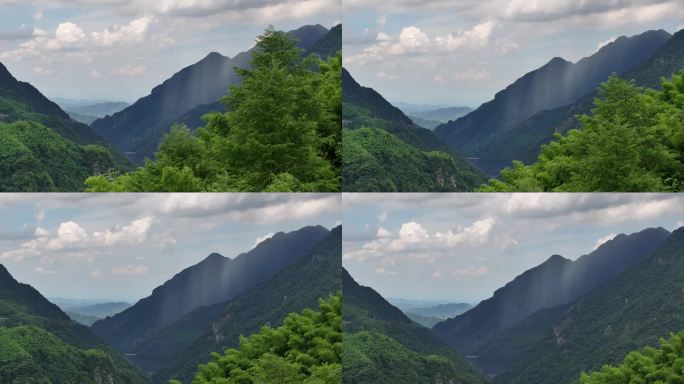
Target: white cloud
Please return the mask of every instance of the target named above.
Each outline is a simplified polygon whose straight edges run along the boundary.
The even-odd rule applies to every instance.
[[[49,231],[45,229],[40,227],[36,227],[34,234],[35,237],[47,237],[51,234],[50,233]]]
[[[381,222],[383,222],[387,220],[388,216],[387,212],[383,211],[377,214],[377,219]]]
[[[41,275],[53,275],[57,273],[56,271],[43,268],[44,267],[36,266],[38,267],[34,267],[34,272]]]
[[[117,226],[113,228],[109,228],[101,232],[93,232],[93,240],[99,245],[110,247],[121,244],[128,244],[133,245],[141,243],[147,239],[148,233],[152,225],[155,221],[155,218],[150,216],[146,216],[133,221],[129,224],[122,227]]]
[[[148,274],[148,267],[144,265],[133,265],[129,264],[119,268],[115,268],[110,271],[110,274],[114,276],[143,276]]]
[[[37,66],[35,67],[33,67],[32,72],[37,75],[43,75],[47,76],[54,75],[56,72],[52,70]]]
[[[73,221],[61,222],[57,232],[57,237],[49,240],[45,244],[45,250],[60,250],[74,245],[83,242],[88,239],[88,235],[83,227],[78,223]]]
[[[100,72],[96,69],[93,69],[89,74],[90,77],[95,78],[101,78],[102,76]]]
[[[142,42],[153,20],[151,17],[142,17],[131,21],[127,24],[121,27],[115,26],[112,28],[108,28],[100,32],[95,31],[91,33],[92,40],[97,46],[110,47],[119,44],[134,44]]]
[[[605,243],[615,238],[618,235],[615,233],[611,233],[598,239],[597,240],[594,246],[593,250],[595,250]]]
[[[613,42],[617,39],[617,36],[615,36],[608,39],[598,43],[594,52],[597,52],[602,48]]]
[[[256,238],[252,247],[254,248],[255,247],[262,242],[272,237],[275,234],[272,232],[270,232],[262,236]]]
[[[142,65],[135,66],[128,64],[127,66],[112,69],[109,73],[114,76],[140,76],[146,74],[146,67]]]
[[[378,267],[380,268],[376,268],[375,272],[377,275],[384,276],[393,277],[398,275],[398,272],[393,270],[389,270],[383,267]]]
[[[42,20],[43,16],[43,14],[42,10],[35,10],[37,11],[33,12],[31,16],[34,21],[38,21]]]
[[[438,279],[443,279],[443,275],[441,271],[442,270],[436,270],[432,272],[432,277]]]
[[[466,268],[457,268],[452,271],[452,275],[458,277],[468,277],[466,278],[479,277],[484,276],[489,274],[489,267],[484,266],[475,267],[471,266]]]
[[[475,246],[485,243],[497,221],[493,218],[485,218],[474,222],[467,226],[459,226],[453,230],[431,234],[419,223],[414,221],[403,223],[396,235],[384,228],[377,229],[376,239],[364,244],[360,249],[345,253],[342,258],[353,261],[364,261],[369,259],[380,258],[386,255],[392,255],[392,257],[399,257],[403,254],[409,255],[412,259],[427,262],[434,262],[435,252],[451,249],[457,247],[466,247]]]
[[[392,42],[390,36],[380,32],[377,37],[378,42],[364,49],[362,53],[347,57],[345,61],[352,64],[363,65],[373,62],[382,61],[391,57],[409,55],[413,57],[417,55],[424,56],[450,54],[462,50],[477,50],[487,47],[497,23],[493,21],[487,21],[475,25],[470,29],[432,38],[418,27],[414,26],[408,26],[402,29],[396,42]]]
[[[675,224],[675,229],[680,229],[678,228],[684,227],[684,221],[680,221]]]
[[[91,270],[90,276],[93,278],[98,278],[102,277],[100,270],[93,270],[92,272]]]
[[[384,80],[394,80],[398,79],[398,76],[389,74],[383,71],[380,71],[376,73],[376,77],[379,79]]]
[[[465,72],[453,74],[452,79],[460,82],[473,82],[480,81],[489,80],[491,75],[489,71],[481,69],[482,70],[476,70],[472,69],[474,70],[469,70]]]
[[[45,218],[45,211],[43,210],[38,210],[34,216],[37,221],[40,222]]]
[[[387,238],[392,236],[392,232],[384,228],[381,227],[377,229],[376,237],[381,238]]]

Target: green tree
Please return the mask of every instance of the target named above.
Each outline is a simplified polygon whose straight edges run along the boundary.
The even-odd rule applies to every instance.
[[[293,384],[297,383],[312,384],[341,384],[341,356],[342,342],[341,319],[341,295],[337,294],[319,302],[319,311],[306,309],[300,314],[292,313],[285,318],[280,328],[263,327],[260,332],[247,337],[241,336],[239,348],[227,350],[223,355],[213,354],[214,359],[209,363],[199,366],[193,384]],[[180,384],[177,380],[170,384]]]
[[[684,331],[671,336],[670,340],[660,339],[660,349],[648,347],[640,351],[635,351],[628,354],[623,363],[617,366],[604,365],[599,371],[590,374],[582,373],[580,379],[580,384],[671,384],[684,383]]]
[[[240,85],[232,86],[229,95],[220,100],[230,112],[206,114],[207,125],[194,133],[183,127],[175,127],[161,142],[155,161],[147,161],[145,166],[127,175],[112,174],[89,178],[86,182],[91,192],[113,191],[339,191],[341,182],[340,170],[341,90],[341,58],[339,54],[325,62],[312,55],[303,59],[295,41],[270,26],[257,40],[256,48],[252,54],[251,69],[234,69],[243,78]]]
[[[630,82],[611,76],[600,88],[591,114],[579,117],[580,129],[569,131],[566,136],[556,135],[557,140],[543,146],[537,162],[527,166],[518,161],[502,171],[500,180],[492,180],[479,190],[493,192],[538,191],[600,191],[604,192],[623,191],[631,192],[648,191],[676,191],[682,189],[684,133],[682,101],[684,94],[684,70],[669,80],[663,80],[663,91],[640,89]]]

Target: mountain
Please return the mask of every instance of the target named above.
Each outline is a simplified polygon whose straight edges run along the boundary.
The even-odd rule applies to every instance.
[[[288,266],[282,269],[271,278],[259,284],[228,301],[208,306],[200,307],[168,326],[159,330],[148,338],[141,341],[132,352],[136,355],[133,360],[146,370],[154,373],[152,377],[154,383],[165,384],[173,377],[189,383],[198,364],[205,363],[211,359],[211,352],[222,352],[226,349],[237,346],[240,335],[248,335],[257,331],[264,325],[279,326],[283,318],[291,312],[299,312],[305,308],[318,309],[318,300],[340,292],[341,244],[342,228],[338,226],[307,252],[303,252]]]
[[[108,302],[104,303],[100,303],[82,306],[66,306],[58,304],[66,313],[73,320],[85,325],[90,326],[99,320],[101,320],[108,316],[112,316],[130,307],[132,304],[121,302]]]
[[[64,110],[68,113],[71,118],[79,122],[90,125],[94,121],[98,119],[117,112],[129,106],[130,104],[123,102],[103,102],[99,103],[86,105],[68,106],[63,106]]]
[[[49,100],[30,84],[19,81],[0,62],[0,190],[10,192],[67,191],[76,192],[85,190],[84,180],[89,176],[115,169],[124,170],[128,168],[129,164],[122,155],[107,145],[104,140],[86,125],[74,121],[56,104]]]
[[[595,90],[569,105],[550,110],[541,111],[489,143],[487,147],[482,149],[477,155],[486,161],[495,165],[487,169],[483,168],[486,172],[497,174],[500,169],[509,165],[512,160],[520,160],[527,164],[534,162],[539,154],[540,146],[552,140],[555,132],[563,133],[578,126],[577,115],[590,114],[593,107],[593,101],[597,94]],[[657,89],[661,87],[661,77],[669,78],[673,74],[684,67],[684,31],[678,31],[667,42],[659,46],[651,56],[624,73],[620,77],[632,80],[639,86]]]
[[[0,382],[15,383],[102,383],[148,383],[147,378],[86,327],[71,321],[68,316],[29,285],[19,283],[13,278],[4,266],[0,265],[0,355]]]
[[[224,302],[231,299],[250,288],[273,277],[278,271],[295,261],[298,257],[307,252],[330,232],[321,226],[303,228],[289,233],[280,232],[262,242],[253,249],[232,259],[213,253],[201,262],[180,272],[162,285],[154,289],[151,295],[139,301],[131,307],[122,312],[93,324],[92,329],[123,353],[129,353],[144,339],[160,329],[171,324],[198,307]]]
[[[564,383],[578,383],[580,372],[598,370],[603,364],[616,364],[622,361],[628,352],[648,346],[656,346],[658,339],[684,329],[684,284],[684,227],[676,231],[648,257],[638,262],[611,282],[584,295],[566,309],[541,340],[535,343],[523,354],[514,359],[508,369],[495,378],[494,383],[514,384],[518,383],[537,384],[553,382]]]
[[[441,108],[433,110],[421,111],[417,111],[411,113],[404,111],[416,124],[429,129],[433,129],[442,124],[456,119],[472,112],[472,108],[468,107],[448,107],[446,108]]]
[[[124,102],[103,102],[87,105],[79,106],[65,107],[65,111],[69,113],[72,112],[85,115],[100,117],[104,117],[112,114],[122,110],[131,104]]]
[[[445,319],[441,318],[426,316],[409,312],[404,312],[407,317],[411,320],[427,328],[431,328],[438,323]]]
[[[425,307],[412,307],[405,310],[406,311],[427,316],[442,318],[447,318],[454,317],[463,313],[471,309],[472,305],[465,303],[447,303],[433,306]]]
[[[629,235],[622,234],[603,244],[597,249],[573,262],[558,255],[553,256],[538,266],[526,271],[504,286],[495,291],[492,297],[479,303],[476,307],[461,315],[437,324],[432,330],[458,350],[470,356],[484,343],[499,332],[513,325],[541,309],[554,307],[572,302],[583,294],[612,280],[626,269],[648,256],[669,237],[669,232],[662,228],[651,228]]]
[[[390,304],[380,295],[371,288],[360,286],[343,267],[342,274],[343,308],[343,383],[348,384],[358,384],[373,383],[377,384],[428,383],[448,383],[461,384],[486,382],[458,355],[428,329],[413,322],[398,309]]]
[[[431,131],[415,125],[408,116],[392,105],[373,89],[364,87],[355,81],[349,72],[343,68],[342,80],[343,88],[343,147],[343,190],[351,192],[392,191],[414,192],[425,191],[464,191],[471,190],[482,183],[483,177],[471,164],[454,152]]]
[[[150,94],[138,100],[132,105],[114,114],[95,121],[90,126],[116,147],[128,154],[132,161],[141,165],[145,158],[152,158],[164,134],[169,132],[171,125],[178,122],[180,118],[191,123],[191,127],[197,125],[196,114],[192,110],[199,106],[206,112],[209,105],[219,111],[224,109],[216,102],[227,93],[230,85],[238,84],[240,77],[235,73],[234,68],[248,68],[252,50],[238,54],[231,59],[214,51],[198,62],[183,69],[153,89]],[[319,25],[307,26],[288,32],[290,36],[298,40],[298,46],[305,51],[313,47],[318,41],[327,36],[329,30]]]
[[[493,141],[541,111],[549,111],[572,104],[584,96],[592,92],[613,73],[621,75],[653,55],[656,50],[670,39],[671,35],[664,30],[646,32],[629,38],[622,36],[590,56],[582,59],[574,64],[558,57],[554,58],[542,67],[528,73],[495,95],[494,99],[483,104],[474,111],[463,117],[435,128],[435,133],[459,152],[469,156],[479,156],[480,152],[487,150]],[[528,139],[523,137],[517,139],[524,141]]]
[[[338,24],[332,28],[321,38],[305,51],[304,56],[307,56],[311,54],[315,54],[324,59],[335,55],[339,52],[341,52],[342,46],[342,24]]]

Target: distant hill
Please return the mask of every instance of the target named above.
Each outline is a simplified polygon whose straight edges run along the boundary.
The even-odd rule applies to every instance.
[[[234,67],[247,68],[251,59],[251,50],[237,54],[232,58],[213,52],[198,62],[183,69],[153,89],[150,95],[143,97],[130,106],[112,115],[95,121],[90,126],[123,152],[127,153],[134,162],[141,164],[145,158],[153,158],[163,135],[169,131],[172,124],[181,121],[188,123],[191,128],[203,125],[198,119],[203,114],[192,110],[199,107],[202,112],[214,110],[220,111],[225,110],[217,101],[227,94],[230,85],[237,84],[241,78],[234,72]],[[328,29],[318,25],[309,25],[287,33],[298,41],[298,46],[306,51],[310,49],[323,38],[331,40]]]
[[[459,315],[473,308],[472,304],[462,303],[447,303],[433,306],[424,307],[422,306],[416,307],[402,308],[405,312],[409,312],[422,315],[445,319]]]
[[[98,384],[106,382],[140,384],[147,383],[148,379],[85,326],[75,323],[55,305],[51,303],[31,286],[17,282],[10,274],[4,266],[0,265],[0,346],[0,383],[73,383]]]
[[[251,250],[232,259],[213,253],[201,262],[180,272],[162,285],[154,289],[151,295],[140,300],[135,304],[122,312],[93,324],[92,329],[123,353],[129,353],[144,339],[162,328],[171,324],[199,307],[227,301],[258,284],[271,278],[280,270],[293,262],[328,235],[328,230],[320,226],[303,228],[286,234],[281,232],[264,241]]]
[[[66,312],[69,317],[78,322],[85,325],[90,326],[99,320],[101,320],[108,316],[112,316],[130,307],[132,304],[121,302],[107,302],[105,303],[100,303],[81,306],[60,305],[60,308]]]
[[[85,187],[84,181],[86,177],[114,170],[126,170],[130,165],[123,155],[109,146],[103,139],[86,125],[74,121],[56,104],[49,100],[30,84],[19,81],[13,77],[6,67],[0,64],[0,191],[13,192],[83,191]]]
[[[412,120],[397,108],[393,106],[374,90],[359,85],[347,70],[343,69],[342,79],[343,87],[343,147],[343,190],[351,192],[377,192],[466,191],[471,190],[480,185],[484,179],[477,169],[459,155],[455,153],[430,130],[415,125]]]
[[[342,273],[343,307],[343,383],[348,384],[367,384],[457,383],[463,384],[488,382],[473,370],[463,359],[438,338],[428,329],[413,322],[398,309],[390,304],[371,288],[360,286],[343,268]]]
[[[491,337],[543,308],[550,308],[572,302],[586,292],[609,282],[626,269],[648,256],[669,237],[669,232],[662,228],[653,228],[629,235],[622,234],[603,244],[596,250],[573,261],[554,255],[543,263],[525,272],[504,286],[495,291],[492,297],[479,303],[476,307],[461,315],[437,324],[433,329],[439,336],[464,354],[470,355]]]
[[[415,123],[425,128],[432,129],[436,128],[439,125],[456,119],[472,112],[472,108],[468,107],[448,107],[434,110],[410,112],[404,111]]]
[[[173,377],[189,383],[196,369],[197,364],[204,363],[210,360],[212,352],[223,352],[226,348],[235,347],[238,343],[240,335],[248,335],[259,330],[263,325],[280,326],[283,318],[291,312],[299,312],[305,308],[317,309],[318,300],[341,291],[340,279],[342,228],[337,226],[307,252],[303,252],[289,265],[278,272],[271,278],[226,302],[198,308],[192,312],[140,342],[134,351],[136,356],[134,361],[154,373],[152,377],[154,383],[165,384]]]
[[[122,110],[131,104],[124,102],[103,102],[89,105],[65,106],[63,107],[72,119],[89,125],[94,121],[105,116],[113,114]]]
[[[603,364],[616,364],[622,361],[628,352],[657,344],[658,339],[684,329],[684,295],[682,295],[684,278],[684,228],[679,228],[650,255],[634,264],[613,281],[586,294],[564,310],[546,328],[545,334],[526,349],[525,353],[516,356],[509,367],[495,378],[494,383],[510,384],[578,383],[580,372],[598,370]]]
[[[613,73],[622,75],[638,64],[651,57],[656,50],[670,39],[671,35],[664,30],[646,32],[629,38],[624,36],[605,46],[592,55],[584,58],[574,64],[558,57],[554,58],[542,67],[528,73],[495,95],[494,99],[483,104],[474,111],[458,119],[435,128],[435,133],[459,152],[470,157],[484,157],[479,154],[491,150],[491,143],[495,142],[503,135],[536,114],[572,104],[594,90]],[[516,141],[527,142],[536,141],[535,137],[515,137]],[[487,155],[486,159],[490,161],[495,160]],[[492,155],[496,153],[486,152]]]

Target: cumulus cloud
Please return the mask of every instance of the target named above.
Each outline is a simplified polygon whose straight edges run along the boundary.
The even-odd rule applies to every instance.
[[[450,231],[430,233],[420,223],[413,221],[403,223],[397,233],[395,234],[383,228],[378,229],[375,239],[364,244],[360,249],[343,254],[344,259],[352,261],[364,261],[370,259],[379,258],[389,255],[396,258],[400,254],[410,255],[414,259],[422,260],[430,262],[434,260],[434,252],[457,247],[466,247],[479,245],[487,241],[496,223],[496,218],[485,218],[474,222],[467,226],[459,226]]]
[[[95,231],[90,233],[79,223],[71,220],[60,223],[53,237],[50,231],[41,227],[37,227],[34,232],[34,238],[25,242],[18,248],[0,253],[0,259],[9,259],[19,261],[29,257],[38,257],[50,252],[67,251],[73,251],[72,255],[81,255],[85,254],[92,258],[87,251],[94,251],[98,248],[108,248],[123,245],[129,246],[143,243],[147,238],[148,233],[155,219],[149,216],[137,219],[126,225],[109,228],[103,231]]]
[[[396,38],[383,33],[378,34],[376,43],[364,49],[361,53],[344,58],[347,63],[361,65],[385,60],[387,58],[399,56],[434,55],[450,54],[462,50],[477,50],[487,47],[497,23],[493,21],[486,21],[475,25],[469,29],[444,35],[431,37],[419,27],[411,26],[404,27]]]
[[[149,16],[133,20],[122,27],[116,26],[99,31],[86,32],[74,22],[68,21],[59,23],[52,36],[40,28],[34,28],[31,39],[23,43],[16,49],[0,53],[0,58],[22,59],[28,57],[42,56],[48,53],[67,50],[80,50],[84,51],[95,50],[117,46],[138,44],[143,41],[152,21]]]
[[[594,246],[593,250],[595,250],[605,243],[615,238],[618,235],[615,233],[611,233],[598,239],[597,240]]]

